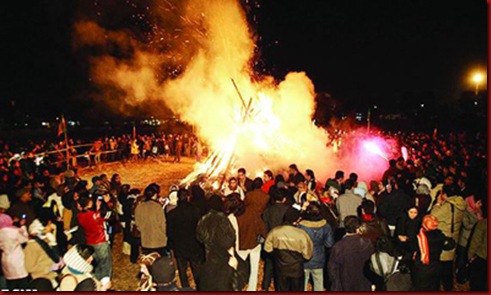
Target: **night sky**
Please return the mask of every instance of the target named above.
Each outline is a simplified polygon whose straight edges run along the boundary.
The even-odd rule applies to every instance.
[[[440,101],[449,101],[457,99],[460,93],[471,88],[466,79],[473,68],[480,67],[485,71],[487,64],[487,5],[485,0],[462,0],[458,1],[428,0],[383,1],[341,0],[334,1],[318,0],[257,0],[261,7],[252,9],[252,14],[256,16],[253,26],[260,37],[261,59],[260,68],[280,79],[289,71],[296,70],[306,71],[319,92],[327,92],[337,99],[344,101],[362,100],[366,102],[382,105],[405,93],[431,93]],[[74,53],[72,42],[72,26],[80,12],[78,0],[37,0],[32,1],[7,1],[0,11],[0,63],[2,71],[0,82],[0,103],[1,115],[9,115],[13,112],[30,114],[37,117],[45,117],[62,112],[82,116],[95,105],[90,98],[91,84],[89,80],[87,61]]]

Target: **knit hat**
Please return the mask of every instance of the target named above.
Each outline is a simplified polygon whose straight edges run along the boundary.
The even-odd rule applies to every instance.
[[[10,207],[10,202],[7,195],[6,194],[2,194],[1,196],[0,194],[0,208],[2,208],[6,210],[8,210]]]
[[[175,281],[176,269],[172,260],[171,256],[163,256],[154,261],[154,263],[149,267],[149,271],[153,278],[153,281],[158,284],[165,284]]]
[[[423,219],[422,223],[422,227],[427,231],[429,231],[437,229],[438,225],[438,219],[434,216],[430,215],[426,215]]]
[[[67,267],[81,273],[91,273],[93,269],[93,266],[86,261],[79,253],[77,249],[77,245],[76,245],[66,252],[66,253],[63,257],[63,259]]]
[[[5,214],[0,214],[0,229],[6,228],[7,227],[11,227],[13,225],[13,221],[11,217],[9,215]]]

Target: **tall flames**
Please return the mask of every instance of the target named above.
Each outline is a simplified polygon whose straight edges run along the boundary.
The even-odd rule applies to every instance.
[[[180,35],[153,34],[151,43],[164,39],[169,46],[164,46],[165,50],[157,50],[147,42],[138,41],[127,32],[106,30],[93,21],[80,21],[75,26],[77,48],[91,46],[107,49],[116,43],[123,53],[119,58],[110,53],[91,58],[91,77],[104,93],[104,89],[114,89],[123,93],[124,103],[118,100],[112,101],[122,110],[145,102],[158,100],[163,101],[172,112],[195,127],[199,136],[206,141],[214,153],[204,164],[198,163],[195,172],[183,181],[189,181],[200,173],[215,177],[220,173],[243,166],[254,174],[265,169],[277,170],[295,162],[303,169],[310,168],[317,172],[319,179],[325,179],[341,161],[334,150],[327,146],[328,137],[324,130],[315,126],[312,121],[315,105],[315,90],[313,84],[304,72],[291,72],[280,81],[270,76],[261,76],[255,73],[252,66],[254,61],[255,39],[249,28],[244,11],[237,0],[189,0],[185,1],[162,1],[170,5],[168,10],[173,16],[173,23],[163,30],[171,28]],[[163,74],[168,67],[178,68],[178,73]],[[107,101],[112,99],[108,95],[101,95]],[[164,22],[162,15],[154,19]],[[149,7],[158,11],[161,7]]]

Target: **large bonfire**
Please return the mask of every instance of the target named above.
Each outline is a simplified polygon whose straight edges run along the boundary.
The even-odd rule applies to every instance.
[[[148,46],[158,38],[165,39],[168,35],[154,34],[150,43],[142,44],[124,31],[110,31],[93,22],[81,21],[75,25],[78,47],[89,44],[107,47],[107,42],[115,42],[134,51],[130,58],[116,58],[109,54],[92,59],[92,78],[102,89],[115,86],[124,92],[125,103],[130,106],[154,99],[163,100],[168,107],[183,120],[194,126],[197,133],[209,146],[214,153],[203,163],[197,163],[194,172],[184,179],[182,183],[189,183],[203,173],[212,182],[217,183],[222,175],[241,166],[246,167],[252,176],[261,175],[265,169],[278,170],[296,162],[302,169],[310,168],[318,173],[318,179],[324,179],[338,169],[366,169],[369,165],[370,176],[381,173],[386,166],[386,160],[381,157],[360,158],[360,154],[339,153],[329,145],[327,133],[313,124],[312,119],[315,108],[315,86],[304,72],[291,72],[281,80],[257,74],[253,69],[255,54],[255,39],[249,27],[243,7],[237,0],[189,0],[184,1],[161,1],[173,14],[172,24],[160,29],[182,32],[175,39],[181,40],[182,44],[164,52]],[[162,78],[162,69],[175,62],[180,61],[179,73]],[[344,144],[345,148],[351,148],[349,144]],[[357,163],[365,160],[371,163]],[[105,35],[105,40],[98,35]],[[349,156],[340,158],[341,154]],[[160,18],[164,24],[166,19]]]

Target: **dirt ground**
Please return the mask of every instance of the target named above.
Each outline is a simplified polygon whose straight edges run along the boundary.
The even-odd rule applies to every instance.
[[[162,193],[165,195],[172,184],[177,184],[193,170],[194,159],[188,158],[183,158],[181,163],[173,163],[162,158],[140,160],[135,162],[121,163],[111,163],[103,164],[95,168],[88,168],[82,169],[79,173],[81,177],[91,183],[90,180],[93,176],[105,173],[110,177],[115,173],[120,174],[123,183],[128,184],[135,188],[143,189],[149,184],[154,182],[160,185]],[[139,270],[138,264],[130,264],[129,256],[122,254],[122,249],[123,243],[122,238],[122,234],[116,234],[113,250],[113,288],[118,291],[133,291],[137,288],[139,279],[137,277]],[[468,284],[463,285],[455,284],[455,291],[469,291]],[[260,290],[260,285],[262,278],[262,267],[263,263],[261,260],[260,264],[258,284],[257,290]],[[190,270],[188,267],[188,275],[191,287],[195,287]],[[307,289],[311,290],[310,284]]]

